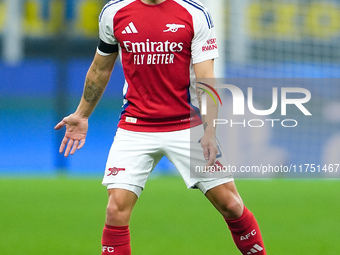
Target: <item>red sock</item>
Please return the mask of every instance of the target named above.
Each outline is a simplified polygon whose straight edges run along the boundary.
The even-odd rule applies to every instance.
[[[227,223],[232,235],[234,241],[236,245],[242,254],[246,254],[267,255],[265,250],[263,241],[258,224],[253,214],[244,206],[244,211],[242,215],[239,219],[233,220],[226,220]]]
[[[104,231],[103,229],[102,244],[102,255],[131,255],[130,238],[129,226],[119,226],[121,227],[110,226],[105,224]]]

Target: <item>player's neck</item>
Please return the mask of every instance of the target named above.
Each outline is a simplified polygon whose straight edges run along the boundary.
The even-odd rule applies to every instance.
[[[153,5],[159,4],[167,0],[141,0],[142,2],[146,4]]]

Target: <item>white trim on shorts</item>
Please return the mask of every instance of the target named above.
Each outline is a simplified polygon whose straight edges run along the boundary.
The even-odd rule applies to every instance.
[[[110,184],[107,184],[107,189],[122,189],[130,191],[137,195],[137,197],[139,197],[143,189],[141,187],[129,184],[119,183],[114,183]]]

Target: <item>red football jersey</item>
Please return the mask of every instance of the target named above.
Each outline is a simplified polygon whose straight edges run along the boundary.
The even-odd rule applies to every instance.
[[[126,81],[124,87],[124,102],[123,109],[118,127],[132,131],[159,132],[180,130],[201,124],[195,85],[193,81],[195,77],[193,69],[193,64],[218,57],[214,27],[209,12],[201,3],[195,0],[168,0],[156,5],[148,5],[139,0],[117,0],[108,2],[99,17],[100,39],[106,45],[119,45],[122,64]],[[106,47],[98,47],[97,52],[102,55],[107,55]]]

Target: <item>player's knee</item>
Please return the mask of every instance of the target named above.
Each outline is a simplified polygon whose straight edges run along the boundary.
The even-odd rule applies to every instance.
[[[243,202],[234,185],[230,184],[226,185],[222,185],[213,189],[206,194],[208,198],[223,216],[224,218],[228,219],[237,218],[241,217],[241,216],[243,212],[244,206]]]
[[[106,215],[107,223],[110,223],[110,225],[128,225],[131,213],[128,209],[117,204],[112,204],[112,203],[108,205],[106,211]]]
[[[109,199],[107,208],[106,213],[106,223],[110,225],[116,226],[123,225],[128,225],[129,223],[130,218],[132,210],[136,202],[138,197],[137,198],[136,194],[130,191],[122,189],[109,189],[108,191]]]
[[[126,205],[127,204],[123,201],[116,200],[114,201],[110,201],[107,207],[106,211],[106,215],[107,223],[109,223],[112,225],[128,225],[130,219],[131,213],[131,211],[130,206]]]
[[[233,198],[235,199],[229,199],[223,203],[220,204],[220,213],[227,219],[233,219],[241,217],[242,213],[243,213],[244,205],[241,199],[237,198]]]

